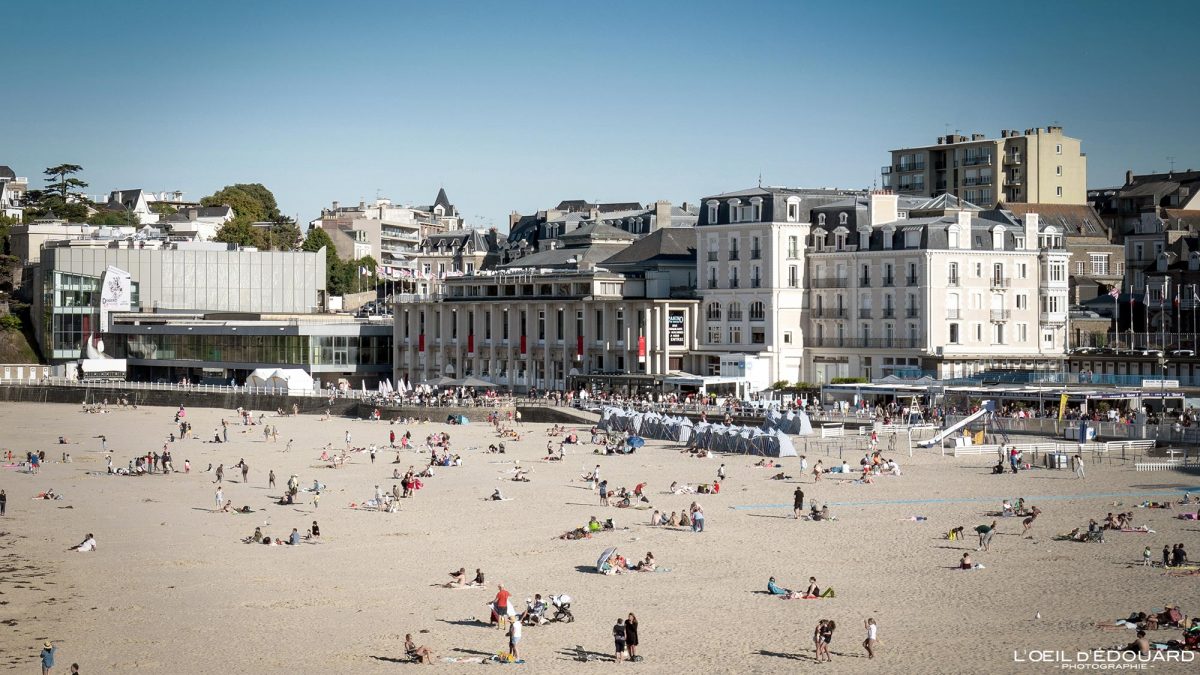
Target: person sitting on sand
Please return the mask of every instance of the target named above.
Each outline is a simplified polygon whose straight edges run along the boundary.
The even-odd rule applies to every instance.
[[[480,568],[477,568],[475,577],[470,581],[465,585],[471,587],[484,586],[485,584],[485,578],[484,574]]]
[[[813,469],[813,475],[815,481],[820,481],[822,475],[825,471],[822,460],[818,460]]]
[[[79,552],[94,552],[97,548],[97,544],[93,534],[88,533],[85,538],[81,543],[71,547],[67,550],[73,550]]]
[[[450,573],[451,581],[443,584],[444,587],[451,588],[464,586],[466,582],[466,572],[465,567],[459,569],[461,570]]]
[[[500,501],[504,500],[504,499],[499,488],[497,488],[490,497],[490,500],[495,501]]]
[[[263,537],[261,527],[256,527],[252,535],[243,541],[247,543],[260,543]]]
[[[776,584],[776,580],[773,576],[769,578],[767,586],[767,592],[772,595],[777,596],[782,596],[792,594],[791,590],[780,587]]]
[[[802,597],[808,599],[812,599],[819,598],[821,594],[820,588],[816,581],[815,577],[810,577],[808,586],[804,591]]]
[[[691,527],[692,525],[691,519],[686,511],[681,511],[680,516],[679,522],[679,526],[684,528]]]
[[[964,553],[960,561],[959,569],[965,570],[969,570],[973,568],[973,563],[969,552]]]
[[[672,512],[666,524],[670,527],[679,527],[679,520],[676,512]]]
[[[406,655],[422,664],[432,664],[434,659],[432,651],[427,646],[419,646],[414,642],[411,634],[406,634],[405,639],[405,651]]]
[[[653,512],[650,519],[650,526],[657,526],[661,524],[661,514],[656,508]]]
[[[1006,499],[1002,501],[1001,515],[1006,517],[1014,515],[1013,507],[1009,501]]]
[[[592,516],[589,521],[586,529],[590,532],[598,532],[602,530],[603,526],[601,522],[594,516]]]
[[[644,572],[653,572],[658,568],[653,553],[648,551],[644,559],[634,567],[636,570]]]

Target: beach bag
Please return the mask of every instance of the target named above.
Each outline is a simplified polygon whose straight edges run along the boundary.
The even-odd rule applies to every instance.
[[[835,598],[836,596],[834,589],[832,587],[828,587],[820,596],[822,598]]]

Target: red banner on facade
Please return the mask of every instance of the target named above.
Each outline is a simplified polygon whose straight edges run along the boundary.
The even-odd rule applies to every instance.
[[[468,354],[472,354],[473,355],[475,351],[474,346],[474,338],[473,334],[468,334],[467,339],[467,350]]]
[[[582,356],[584,349],[584,339],[582,335],[577,336],[576,355],[576,360],[580,360]]]
[[[424,334],[420,334],[418,338],[418,351],[422,353],[425,351],[425,338]]]
[[[522,355],[526,354],[526,336],[522,335],[520,338],[520,352]]]
[[[644,361],[646,356],[646,339],[644,335],[640,335],[638,339],[638,359]]]

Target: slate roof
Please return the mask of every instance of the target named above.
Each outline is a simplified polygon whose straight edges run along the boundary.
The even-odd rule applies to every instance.
[[[16,176],[15,172],[7,165],[0,165],[0,179],[15,180]]]
[[[641,263],[656,260],[696,261],[696,234],[692,228],[661,228],[641,239],[604,261],[602,265],[624,265]]]
[[[1068,236],[1077,236],[1109,238],[1109,232],[1095,208],[1089,204],[1056,204],[1001,202],[999,208],[1010,212],[1019,217],[1032,213],[1039,214],[1039,223],[1043,225],[1055,225],[1063,229],[1064,234]]]

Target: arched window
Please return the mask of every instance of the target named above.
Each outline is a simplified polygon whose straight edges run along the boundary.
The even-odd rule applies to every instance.
[[[848,214],[845,212],[841,212],[839,215],[839,225],[846,225],[848,222]]]
[[[721,306],[719,302],[711,302],[707,308],[707,319],[710,320],[716,321],[721,319]]]
[[[818,215],[818,225],[820,226],[824,226],[826,222],[826,214],[822,213]]]
[[[751,321],[761,321],[765,320],[765,306],[763,302],[759,301],[751,302],[749,309],[749,317]]]
[[[728,309],[728,320],[733,321],[738,321],[742,320],[742,310],[739,302],[734,301],[729,304]]]

